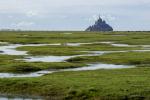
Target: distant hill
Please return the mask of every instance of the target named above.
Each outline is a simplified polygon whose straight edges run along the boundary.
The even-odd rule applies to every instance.
[[[94,25],[88,27],[85,31],[113,31],[113,28],[109,25],[103,20],[102,19],[100,16],[97,21],[96,21]]]

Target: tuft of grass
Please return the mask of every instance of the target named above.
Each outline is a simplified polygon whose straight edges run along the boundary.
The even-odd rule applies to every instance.
[[[32,64],[23,63],[21,64],[12,65],[12,71],[14,72],[21,73],[25,73],[37,71],[41,70],[43,69],[37,66]]]

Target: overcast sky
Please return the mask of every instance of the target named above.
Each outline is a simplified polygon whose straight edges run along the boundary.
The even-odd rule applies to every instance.
[[[99,14],[102,18],[114,28],[114,30],[133,31],[131,30],[138,31],[146,31],[150,30],[150,0],[0,0],[0,29],[6,29],[4,28],[15,29],[36,30],[83,30],[87,28],[88,26],[93,24]]]

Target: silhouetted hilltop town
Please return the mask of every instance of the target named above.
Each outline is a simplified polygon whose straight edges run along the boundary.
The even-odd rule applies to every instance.
[[[85,31],[113,31],[113,28],[105,22],[106,21],[101,19],[103,18],[99,17],[97,21],[96,21],[94,25],[88,27]]]

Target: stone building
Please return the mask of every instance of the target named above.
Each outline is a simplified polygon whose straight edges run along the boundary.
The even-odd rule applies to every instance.
[[[113,28],[109,25],[103,20],[102,19],[100,16],[97,21],[96,21],[94,25],[88,27],[85,31],[113,31]]]

